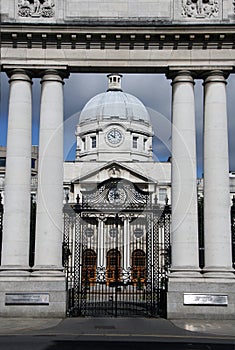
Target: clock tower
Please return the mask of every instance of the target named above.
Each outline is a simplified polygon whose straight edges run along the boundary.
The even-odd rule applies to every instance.
[[[76,132],[77,142],[76,161],[80,162],[87,161],[145,161],[152,161],[152,139],[153,133],[149,115],[145,107],[141,101],[134,96],[123,92],[121,86],[122,75],[118,74],[108,74],[108,88],[106,92],[97,95],[90,100],[85,106],[81,112]]]
[[[64,166],[64,185],[66,202],[65,225],[64,245],[72,252],[67,261],[68,290],[74,290],[74,285],[79,286],[78,299],[84,301],[76,310],[74,306],[73,293],[69,293],[68,313],[78,312],[86,316],[111,314],[114,303],[126,315],[140,315],[153,307],[148,306],[150,299],[158,300],[157,296],[151,297],[158,290],[157,281],[166,281],[165,267],[168,263],[170,218],[168,200],[170,196],[170,162],[155,162],[152,157],[152,141],[153,133],[149,115],[143,103],[136,97],[122,91],[120,74],[109,74],[108,79],[108,87],[106,92],[97,95],[87,102],[80,114],[79,122],[76,129],[77,149],[75,162],[66,162]],[[152,267],[157,268],[153,274]],[[84,304],[88,306],[82,310]]]

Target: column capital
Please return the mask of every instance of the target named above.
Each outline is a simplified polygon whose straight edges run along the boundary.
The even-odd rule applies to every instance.
[[[195,84],[194,82],[195,74],[192,72],[188,70],[180,70],[182,71],[178,71],[170,72],[167,77],[168,79],[172,79],[172,85],[176,84],[177,83],[192,83],[193,85]]]
[[[41,83],[45,82],[46,81],[56,81],[61,83],[64,84],[64,83],[63,79],[67,77],[68,77],[68,73],[66,72],[54,69],[48,69],[40,73],[41,78]]]
[[[222,83],[227,84],[226,78],[227,79],[229,75],[229,73],[221,70],[214,70],[206,72],[202,75],[202,77],[204,80],[204,85],[208,83],[214,82],[213,83],[217,82],[221,82]]]
[[[13,82],[14,81],[24,81],[28,82],[32,84],[32,75],[30,71],[22,69],[18,68],[20,69],[9,70],[7,73],[7,74],[9,78],[9,83]]]

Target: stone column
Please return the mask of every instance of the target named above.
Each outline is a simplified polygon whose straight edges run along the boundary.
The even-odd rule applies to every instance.
[[[205,266],[204,271],[208,277],[233,277],[232,272],[231,230],[230,217],[229,173],[228,150],[227,119],[226,90],[226,80],[223,71],[213,71],[206,76],[204,83],[205,88],[204,93],[204,233],[205,255]]]
[[[63,205],[63,80],[56,70],[47,70],[42,79],[40,121],[39,156],[38,179],[37,207],[36,226],[35,257],[35,270],[40,270],[40,273],[59,273],[62,269],[62,238],[63,217],[62,213]]]
[[[193,76],[187,71],[181,71],[173,78],[172,85],[173,89],[172,106],[172,230],[171,234],[172,250],[172,267],[171,269],[172,275],[178,276],[197,275],[199,270],[198,245],[198,227],[196,173],[196,141],[195,118],[194,83]]]
[[[31,180],[31,141],[32,107],[32,93],[31,88],[32,82],[30,77],[24,70],[16,69],[10,75],[9,115],[8,120],[7,154],[6,167],[4,209],[3,238],[2,253],[2,265],[1,269],[8,270],[19,270],[17,273],[24,270],[28,270],[29,262],[29,244],[30,222],[30,202]]]

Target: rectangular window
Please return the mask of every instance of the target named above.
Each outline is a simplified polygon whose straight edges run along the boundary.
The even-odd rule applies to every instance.
[[[83,139],[82,137],[82,143],[83,149],[85,152],[86,148],[86,141],[85,136]]]
[[[0,167],[5,167],[6,165],[6,157],[0,157]]]
[[[143,141],[143,149],[146,150],[147,139],[144,138]]]
[[[133,137],[133,148],[136,148],[137,150],[138,146],[138,137],[134,136]]]
[[[36,167],[36,159],[32,158],[31,161],[31,165],[32,169],[35,169]]]
[[[164,202],[166,198],[167,194],[167,189],[165,188],[160,188],[159,191],[159,202]]]
[[[96,136],[92,136],[91,139],[91,148],[96,148]]]

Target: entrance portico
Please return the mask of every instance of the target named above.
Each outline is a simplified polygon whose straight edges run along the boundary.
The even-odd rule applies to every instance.
[[[62,265],[63,213],[63,79],[68,77],[70,72],[81,72],[164,73],[172,82],[172,214],[171,240],[172,263],[169,272],[167,308],[169,318],[202,317],[206,314],[210,317],[234,318],[235,294],[234,290],[235,278],[232,266],[229,189],[226,95],[226,79],[234,70],[234,52],[227,50],[233,39],[234,20],[224,26],[222,35],[219,21],[226,21],[234,16],[232,7],[223,11],[224,1],[219,5],[215,2],[210,9],[202,2],[201,12],[190,16],[191,6],[172,5],[174,1],[165,1],[163,11],[158,7],[163,17],[167,15],[168,8],[179,17],[171,18],[172,24],[181,23],[176,29],[166,25],[151,26],[148,21],[143,28],[131,18],[128,26],[121,23],[117,26],[104,22],[103,26],[90,26],[82,24],[67,26],[66,22],[72,15],[72,3],[66,2],[67,15],[61,20],[62,9],[51,5],[51,15],[45,19],[42,9],[37,14],[38,29],[35,21],[35,13],[25,18],[22,6],[18,4],[18,14],[12,22],[12,14],[2,7],[7,20],[3,20],[1,53],[3,70],[7,72],[10,80],[9,117],[7,152],[2,255],[0,278],[0,306],[2,315],[19,316],[23,314],[43,316],[64,316],[66,308],[65,287],[65,277]],[[33,77],[41,77],[40,133],[35,266],[31,269],[28,264],[30,209],[31,116],[32,100],[31,86]],[[194,79],[203,79],[204,91],[204,178],[205,268],[199,269],[196,176],[196,142],[194,84]],[[6,296],[15,293],[41,293],[49,297],[49,302],[39,306],[35,312],[35,305],[7,305]],[[225,306],[204,304],[199,306],[186,303],[186,294],[210,296],[228,296],[228,302]],[[100,262],[105,259],[99,251],[98,258]],[[195,27],[195,21],[204,25]],[[56,25],[56,15],[61,23]],[[128,231],[124,222],[124,232]],[[101,219],[99,225],[104,225]],[[214,14],[209,16],[208,11]]]

